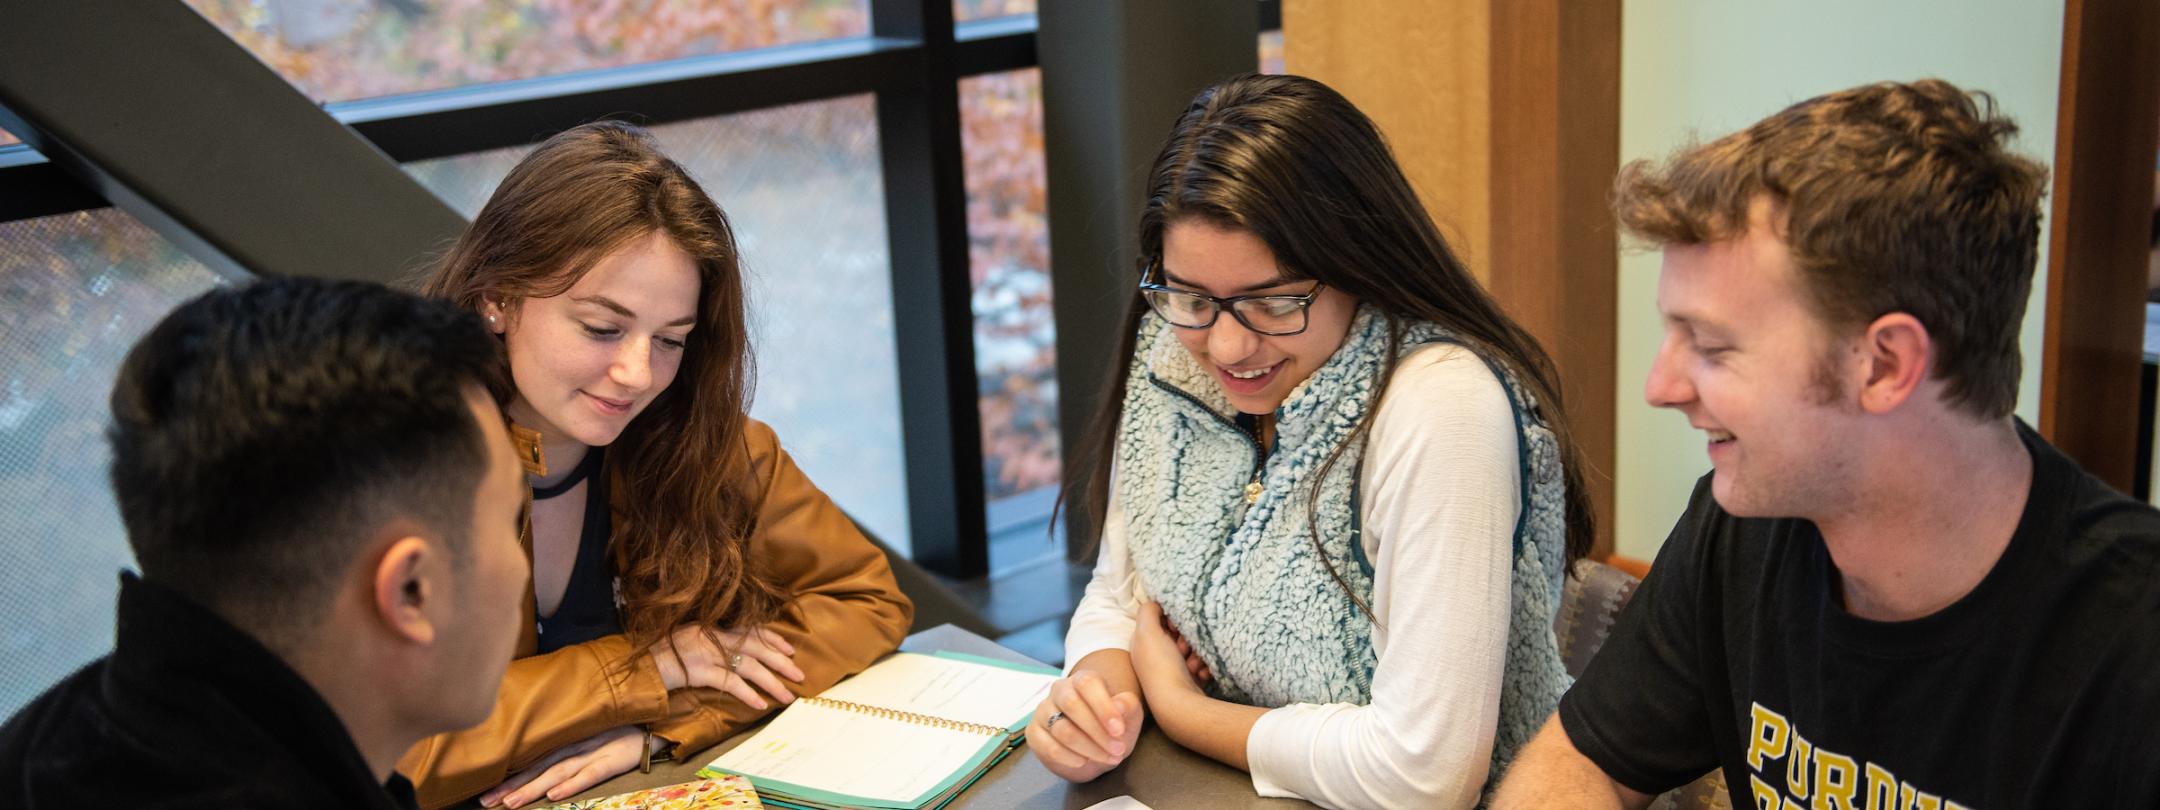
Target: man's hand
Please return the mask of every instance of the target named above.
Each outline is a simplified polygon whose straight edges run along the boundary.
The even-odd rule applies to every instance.
[[[1612,780],[1594,763],[1576,749],[1555,713],[1532,740],[1524,746],[1508,769],[1491,805],[1495,810],[1549,808],[1554,807],[1642,810],[1654,797],[1630,789]]]

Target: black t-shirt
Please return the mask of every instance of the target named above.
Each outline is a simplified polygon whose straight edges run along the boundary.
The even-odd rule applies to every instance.
[[[2017,528],[2001,559],[1971,592],[1934,615],[1903,622],[1869,622],[1843,610],[1834,569],[1819,531],[1807,520],[1735,518],[1715,505],[1707,475],[1606,645],[1563,699],[1558,714],[1573,745],[1615,780],[1640,792],[1660,794],[1722,766],[1735,806],[1919,810],[2160,806],[2160,539],[2160,512],[2112,491],[2019,424],[2034,463],[2032,490]]]

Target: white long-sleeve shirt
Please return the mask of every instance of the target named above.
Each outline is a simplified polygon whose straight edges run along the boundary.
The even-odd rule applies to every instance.
[[[1376,667],[1370,704],[1292,704],[1267,711],[1255,725],[1246,745],[1253,783],[1260,796],[1301,798],[1326,807],[1474,807],[1488,773],[1499,708],[1508,629],[1513,536],[1521,505],[1518,435],[1507,394],[1483,361],[1458,345],[1440,344],[1415,350],[1398,366],[1376,414],[1360,473],[1362,544],[1373,563]],[[1128,650],[1144,588],[1130,559],[1123,514],[1113,486],[1097,564],[1065,639],[1068,666],[1101,649]]]

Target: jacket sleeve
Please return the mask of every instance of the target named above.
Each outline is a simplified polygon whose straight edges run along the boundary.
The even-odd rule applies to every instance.
[[[751,541],[751,557],[762,576],[770,577],[793,596],[770,627],[795,648],[794,661],[807,677],[793,688],[798,695],[815,695],[897,649],[912,621],[913,606],[901,592],[884,555],[791,460],[768,425],[748,419],[746,434],[755,473],[760,477],[762,496],[757,530]],[[669,719],[651,726],[652,733],[677,744],[672,755],[679,760],[693,756],[767,714],[717,690],[698,688],[677,691]]]
[[[619,633],[511,662],[490,715],[479,726],[426,738],[406,753],[396,768],[413,782],[422,807],[441,808],[480,793],[502,782],[509,774],[560,747],[618,726],[651,723],[665,718],[669,712],[668,692],[648,656],[639,656],[628,670],[621,664],[631,654],[628,640]]]

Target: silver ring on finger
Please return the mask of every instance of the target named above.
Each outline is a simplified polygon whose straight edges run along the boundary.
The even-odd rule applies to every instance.
[[[738,671],[744,660],[744,655],[738,652],[730,655],[726,665],[730,671]]]
[[[1048,716],[1044,722],[1043,726],[1046,731],[1050,730],[1059,722],[1066,719],[1065,714],[1061,711],[1057,711]]]

